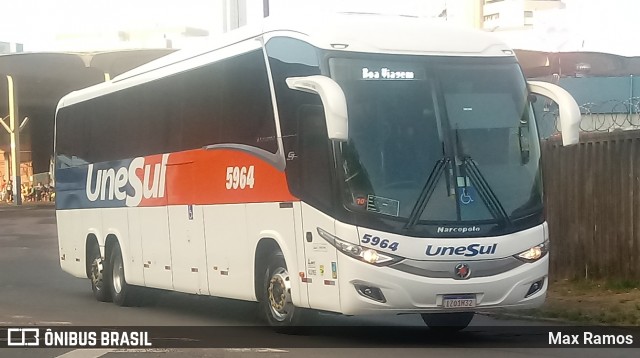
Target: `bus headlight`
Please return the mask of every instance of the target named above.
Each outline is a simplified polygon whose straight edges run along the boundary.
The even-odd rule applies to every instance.
[[[369,248],[347,242],[335,236],[320,228],[317,228],[318,234],[341,252],[353,258],[378,266],[386,266],[401,261],[403,258]]]
[[[549,246],[549,242],[547,239],[546,241],[538,245],[532,247],[527,250],[520,253],[514,256],[520,260],[529,263],[537,261],[543,257],[548,253]]]

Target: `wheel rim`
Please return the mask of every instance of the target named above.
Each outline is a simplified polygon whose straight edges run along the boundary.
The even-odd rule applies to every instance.
[[[120,293],[122,289],[122,283],[124,274],[123,269],[122,261],[120,260],[115,260],[113,270],[113,286],[114,290],[116,293]]]
[[[91,267],[91,278],[93,286],[99,289],[103,280],[103,266],[102,259],[98,257],[93,260]]]
[[[273,273],[269,281],[268,291],[270,312],[274,319],[281,322],[287,319],[293,311],[293,306],[290,294],[290,279],[287,270],[283,268],[278,268]]]

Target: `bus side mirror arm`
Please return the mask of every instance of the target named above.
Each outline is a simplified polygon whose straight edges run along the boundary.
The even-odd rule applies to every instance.
[[[575,100],[570,93],[561,87],[551,83],[539,81],[529,81],[528,84],[531,92],[548,98],[556,102],[559,108],[559,116],[561,133],[564,146],[576,144],[579,142],[579,136],[581,116],[580,110]]]
[[[286,79],[286,83],[290,89],[306,92],[319,95],[324,107],[327,131],[329,139],[339,141],[348,141],[348,123],[346,99],[342,88],[332,79],[328,77],[319,75],[305,77],[291,77]]]

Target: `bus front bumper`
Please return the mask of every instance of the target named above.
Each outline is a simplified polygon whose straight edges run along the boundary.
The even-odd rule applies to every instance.
[[[343,256],[339,258],[339,267],[341,272],[349,272],[340,277],[340,295],[341,313],[348,315],[403,313],[423,313],[469,311],[486,311],[496,309],[529,309],[541,306],[544,302],[548,285],[549,254],[536,262],[524,264],[511,270],[492,276],[465,279],[425,277],[408,273],[389,267],[378,267]],[[475,307],[444,308],[444,299],[462,297],[475,299]]]

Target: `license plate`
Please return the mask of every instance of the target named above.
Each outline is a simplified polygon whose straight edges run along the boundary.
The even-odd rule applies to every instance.
[[[472,294],[465,294],[461,295],[443,295],[443,307],[450,309],[458,309],[471,308],[476,307],[476,296]]]

